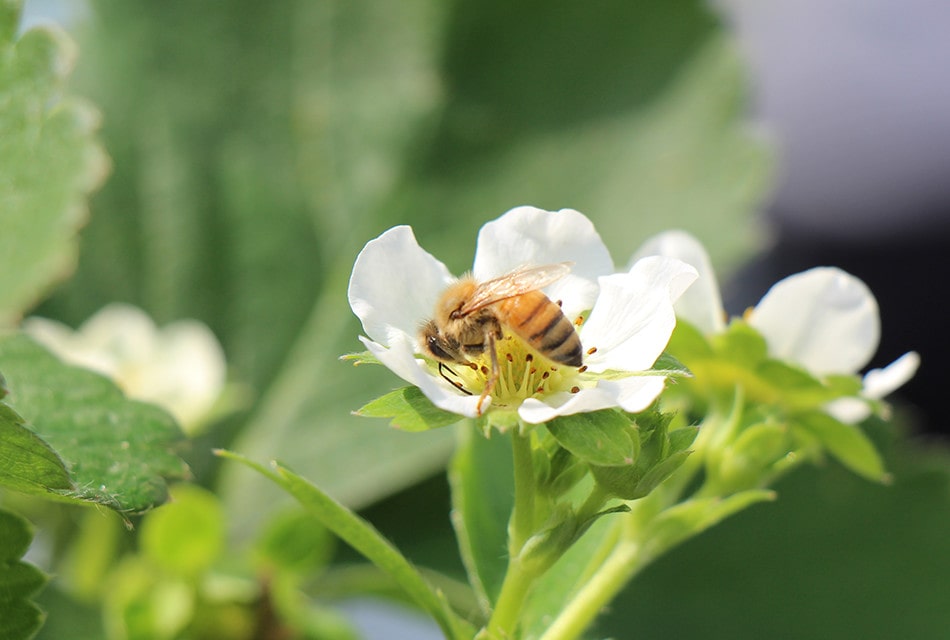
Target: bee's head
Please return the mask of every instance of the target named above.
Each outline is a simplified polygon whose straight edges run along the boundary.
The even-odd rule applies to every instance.
[[[420,344],[423,351],[438,360],[445,362],[452,362],[458,360],[458,354],[457,349],[453,348],[449,341],[439,330],[437,323],[433,320],[428,320],[422,327],[420,331]]]

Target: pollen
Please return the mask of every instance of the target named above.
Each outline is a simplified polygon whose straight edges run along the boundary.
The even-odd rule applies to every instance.
[[[495,342],[496,352],[493,364],[492,354],[486,351],[463,365],[446,367],[448,378],[454,387],[468,395],[479,396],[491,383],[493,377],[497,375],[491,394],[491,407],[497,409],[515,409],[528,397],[542,398],[551,394],[570,392],[577,383],[578,369],[574,367],[561,367],[533,348],[520,338],[506,331],[505,336]],[[497,372],[493,371],[493,366],[497,366]]]

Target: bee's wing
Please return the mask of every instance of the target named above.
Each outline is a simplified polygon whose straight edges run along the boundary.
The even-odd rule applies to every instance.
[[[504,299],[520,295],[543,288],[559,280],[568,274],[573,263],[568,262],[532,267],[521,267],[500,277],[480,283],[475,290],[467,304],[461,308],[460,315],[466,315],[484,307]]]

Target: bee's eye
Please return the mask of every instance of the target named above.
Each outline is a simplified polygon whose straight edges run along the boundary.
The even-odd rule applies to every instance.
[[[431,354],[439,360],[453,361],[454,357],[447,352],[441,345],[439,338],[433,334],[427,337],[426,345]]]

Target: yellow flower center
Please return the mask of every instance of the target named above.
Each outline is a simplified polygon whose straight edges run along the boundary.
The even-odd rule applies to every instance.
[[[581,374],[586,370],[586,366],[576,367],[556,363],[528,345],[523,339],[505,330],[502,339],[496,342],[498,376],[490,395],[493,408],[515,408],[526,398],[561,392],[577,392],[584,384],[581,380]],[[489,384],[493,375],[491,354],[486,352],[463,364],[446,364],[441,366],[441,374],[464,393],[471,395],[481,395]]]

